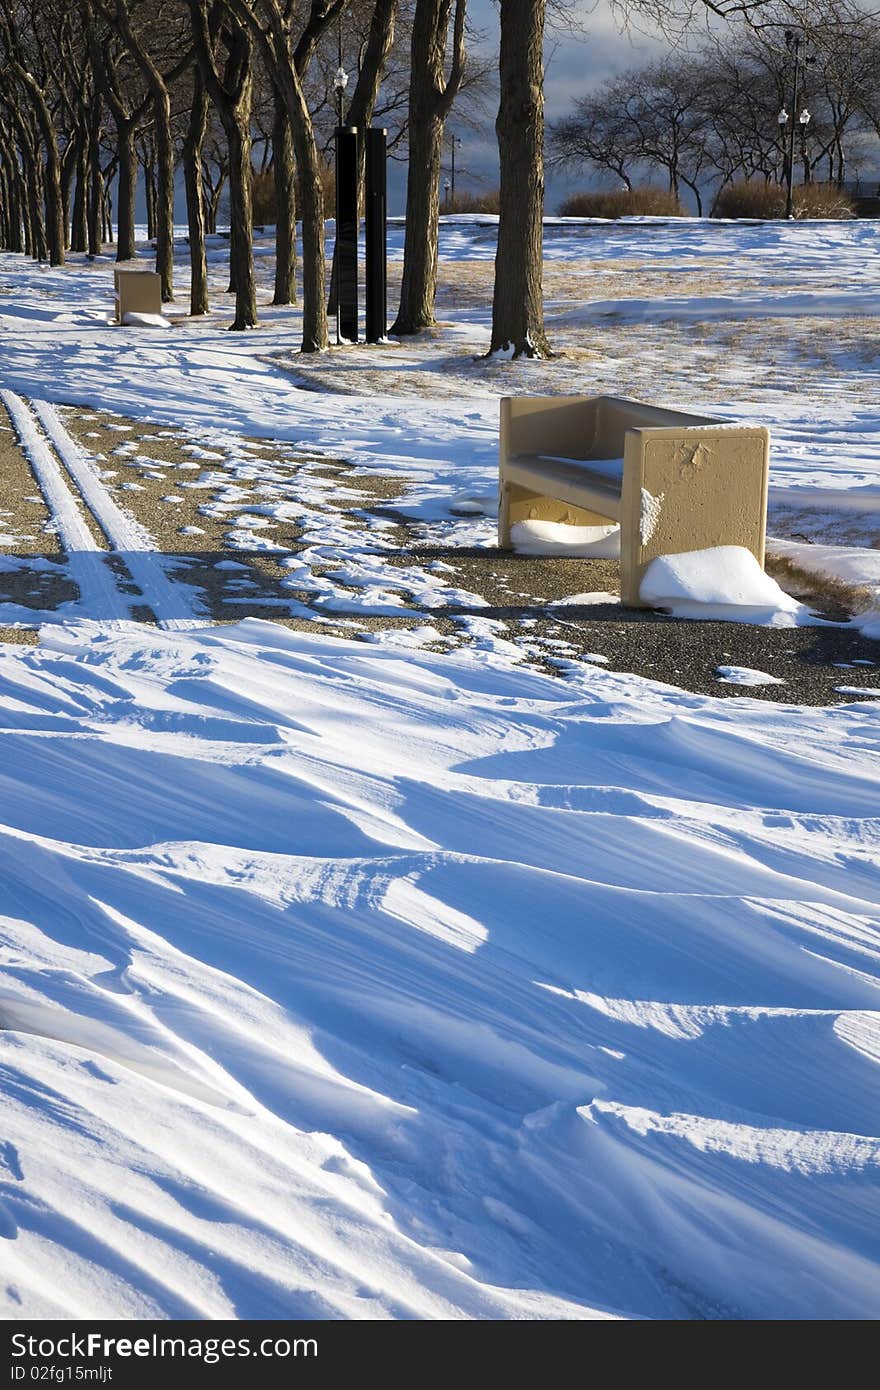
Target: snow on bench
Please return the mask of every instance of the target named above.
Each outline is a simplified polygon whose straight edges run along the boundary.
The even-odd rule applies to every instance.
[[[499,465],[499,547],[511,549],[511,526],[528,519],[594,527],[619,522],[621,599],[627,606],[646,607],[638,592],[646,566],[658,556],[737,545],[750,551],[763,568],[765,550],[769,433],[764,427],[743,426],[616,397],[520,397],[502,398]]]

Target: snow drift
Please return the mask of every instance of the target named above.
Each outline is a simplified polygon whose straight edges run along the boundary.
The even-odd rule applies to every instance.
[[[0,1186],[4,1313],[13,1317],[876,1317],[880,1311],[877,1092],[880,1059],[876,817],[880,809],[876,704],[814,710],[696,697],[593,668],[560,680],[515,670],[485,653],[451,657],[326,639],[252,622],[204,632],[55,630],[47,647],[0,651],[0,871],[3,887],[0,1061],[5,1099]]]

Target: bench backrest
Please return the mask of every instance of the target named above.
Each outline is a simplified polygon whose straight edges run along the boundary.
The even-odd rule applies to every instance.
[[[623,456],[626,430],[634,428],[712,425],[722,423],[717,419],[649,405],[629,399],[606,395],[593,397],[534,397],[522,396],[503,398],[501,404],[501,457],[517,454],[539,454],[548,452],[548,443],[552,442],[552,452],[573,459],[619,458]]]
[[[723,423],[718,419],[650,405],[628,399],[611,396],[596,397],[595,425],[592,445],[596,457],[618,457],[624,455],[624,443],[627,430],[635,428],[665,428],[678,426],[691,427]]]

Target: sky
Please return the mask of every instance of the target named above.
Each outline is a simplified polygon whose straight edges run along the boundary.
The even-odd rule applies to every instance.
[[[575,11],[581,33],[569,31],[550,21],[545,44],[545,115],[548,123],[568,113],[578,98],[616,72],[642,64],[668,50],[668,40],[636,31],[622,32],[607,0],[597,0],[595,5],[579,3]],[[463,141],[457,160],[456,185],[461,170],[460,186],[487,189],[498,187],[497,150],[493,128],[497,88],[490,97],[483,130],[456,129],[454,109],[447,128]],[[492,0],[470,0],[469,13],[474,24],[485,36],[480,49],[497,57],[499,42],[498,7]],[[576,188],[589,182],[589,175],[561,174],[548,170],[546,180],[547,212],[555,212],[560,200]],[[395,177],[392,199],[403,198],[404,179],[398,189]],[[402,204],[393,210],[403,212]]]

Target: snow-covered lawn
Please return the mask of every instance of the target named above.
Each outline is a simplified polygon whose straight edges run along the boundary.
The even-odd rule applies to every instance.
[[[442,567],[394,571],[381,516],[358,534],[327,506],[334,460],[402,487],[394,507],[453,548],[491,544],[498,395],[516,391],[614,391],[772,427],[771,531],[780,550],[867,590],[880,587],[879,225],[548,225],[548,328],[565,356],[548,363],[474,362],[487,340],[492,225],[454,218],[443,227],[440,327],[430,340],[297,358],[297,311],[265,309],[261,331],[230,336],[223,318],[165,329],[109,327],[111,262],[52,271],[0,256],[0,385],[81,591],[66,624],[49,612],[37,647],[0,646],[0,1066],[5,1115],[0,1143],[0,1300],[6,1317],[877,1317],[880,1313],[880,696],[841,669],[838,705],[817,709],[760,700],[773,671],[720,664],[723,702],[585,662],[558,661],[561,679],[532,670],[492,618],[469,618],[470,644],[440,655],[430,626],[364,632],[358,621],[417,589],[421,609],[450,588]],[[222,517],[231,556],[260,534],[291,571],[290,612],[311,621],[308,632],[254,620],[213,628],[112,484],[114,470],[172,514],[209,475],[203,530]],[[97,517],[161,625],[132,624],[84,508]],[[190,439],[173,464],[139,456],[118,416]],[[105,411],[120,442],[98,463],[61,404]],[[295,522],[314,568],[272,539]],[[313,615],[352,623],[351,641],[324,634]],[[311,608],[295,597],[317,576]],[[212,269],[221,304],[221,246]]]

